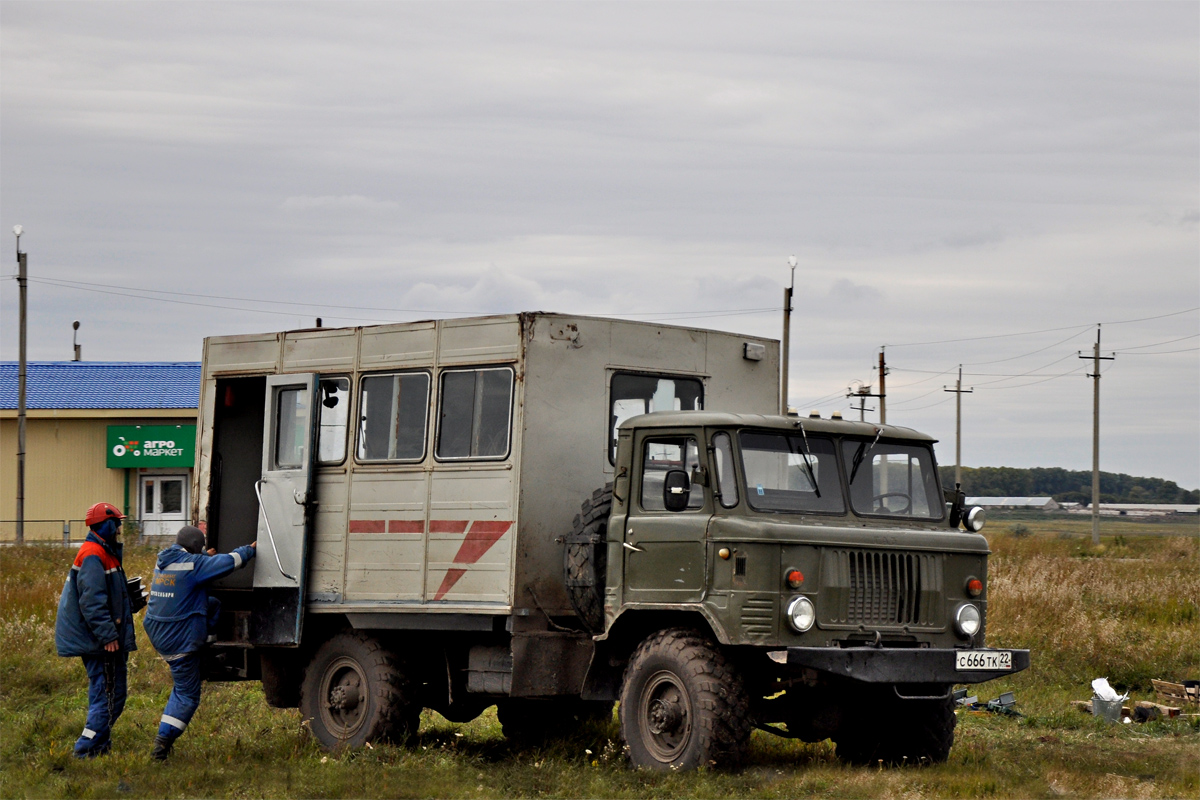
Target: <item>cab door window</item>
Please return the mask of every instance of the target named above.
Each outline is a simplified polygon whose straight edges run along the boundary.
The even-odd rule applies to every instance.
[[[692,437],[648,438],[643,447],[641,490],[641,507],[647,511],[666,511],[663,495],[666,475],[670,470],[682,470],[690,476],[700,465],[700,454],[696,439]],[[690,489],[687,511],[702,509],[704,502],[703,486],[692,482]]]

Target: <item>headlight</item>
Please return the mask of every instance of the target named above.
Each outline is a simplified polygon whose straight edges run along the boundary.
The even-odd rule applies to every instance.
[[[956,628],[960,635],[967,637],[973,636],[979,631],[981,623],[981,616],[978,608],[974,605],[967,603],[960,606],[956,612],[955,621]]]
[[[803,633],[811,629],[815,621],[815,609],[812,603],[807,597],[800,596],[793,599],[787,607],[787,618],[789,623],[796,631]]]
[[[965,529],[972,532],[979,532],[984,526],[986,518],[985,510],[981,507],[976,506],[968,510],[963,517],[963,524]]]

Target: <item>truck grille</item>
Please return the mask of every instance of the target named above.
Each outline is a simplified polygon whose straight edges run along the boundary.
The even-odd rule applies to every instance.
[[[868,627],[872,628],[917,627],[932,629],[943,627],[942,614],[942,559],[941,555],[867,550],[826,550],[823,565],[821,615],[827,626]]]

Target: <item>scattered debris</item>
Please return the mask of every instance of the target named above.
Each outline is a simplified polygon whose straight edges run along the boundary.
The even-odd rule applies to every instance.
[[[1129,719],[1135,722],[1146,722],[1164,717],[1173,718],[1180,716],[1181,708],[1169,706],[1148,701],[1138,701],[1132,706],[1122,706],[1120,713],[1122,719]],[[1071,701],[1072,706],[1087,714],[1094,714],[1093,701]]]
[[[967,696],[967,689],[961,689],[954,692],[954,700],[956,705],[973,712],[1000,714],[1011,716],[1022,716],[1015,709],[1016,702],[1014,692],[1003,692],[999,697],[980,704],[978,696]]]

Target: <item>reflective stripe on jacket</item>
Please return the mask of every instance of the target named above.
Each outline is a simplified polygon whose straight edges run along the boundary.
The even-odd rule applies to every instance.
[[[61,657],[96,655],[104,652],[104,644],[117,640],[125,651],[136,651],[136,641],[131,608],[121,561],[121,545],[110,547],[94,532],[90,532],[78,552],[65,582],[59,603],[55,629],[56,650]]]
[[[144,627],[155,649],[164,656],[177,655],[195,651],[205,643],[208,632],[208,597],[206,585],[248,563],[255,556],[255,549],[249,545],[237,548],[232,553],[213,555],[191,553],[178,544],[159,552],[152,581]]]

